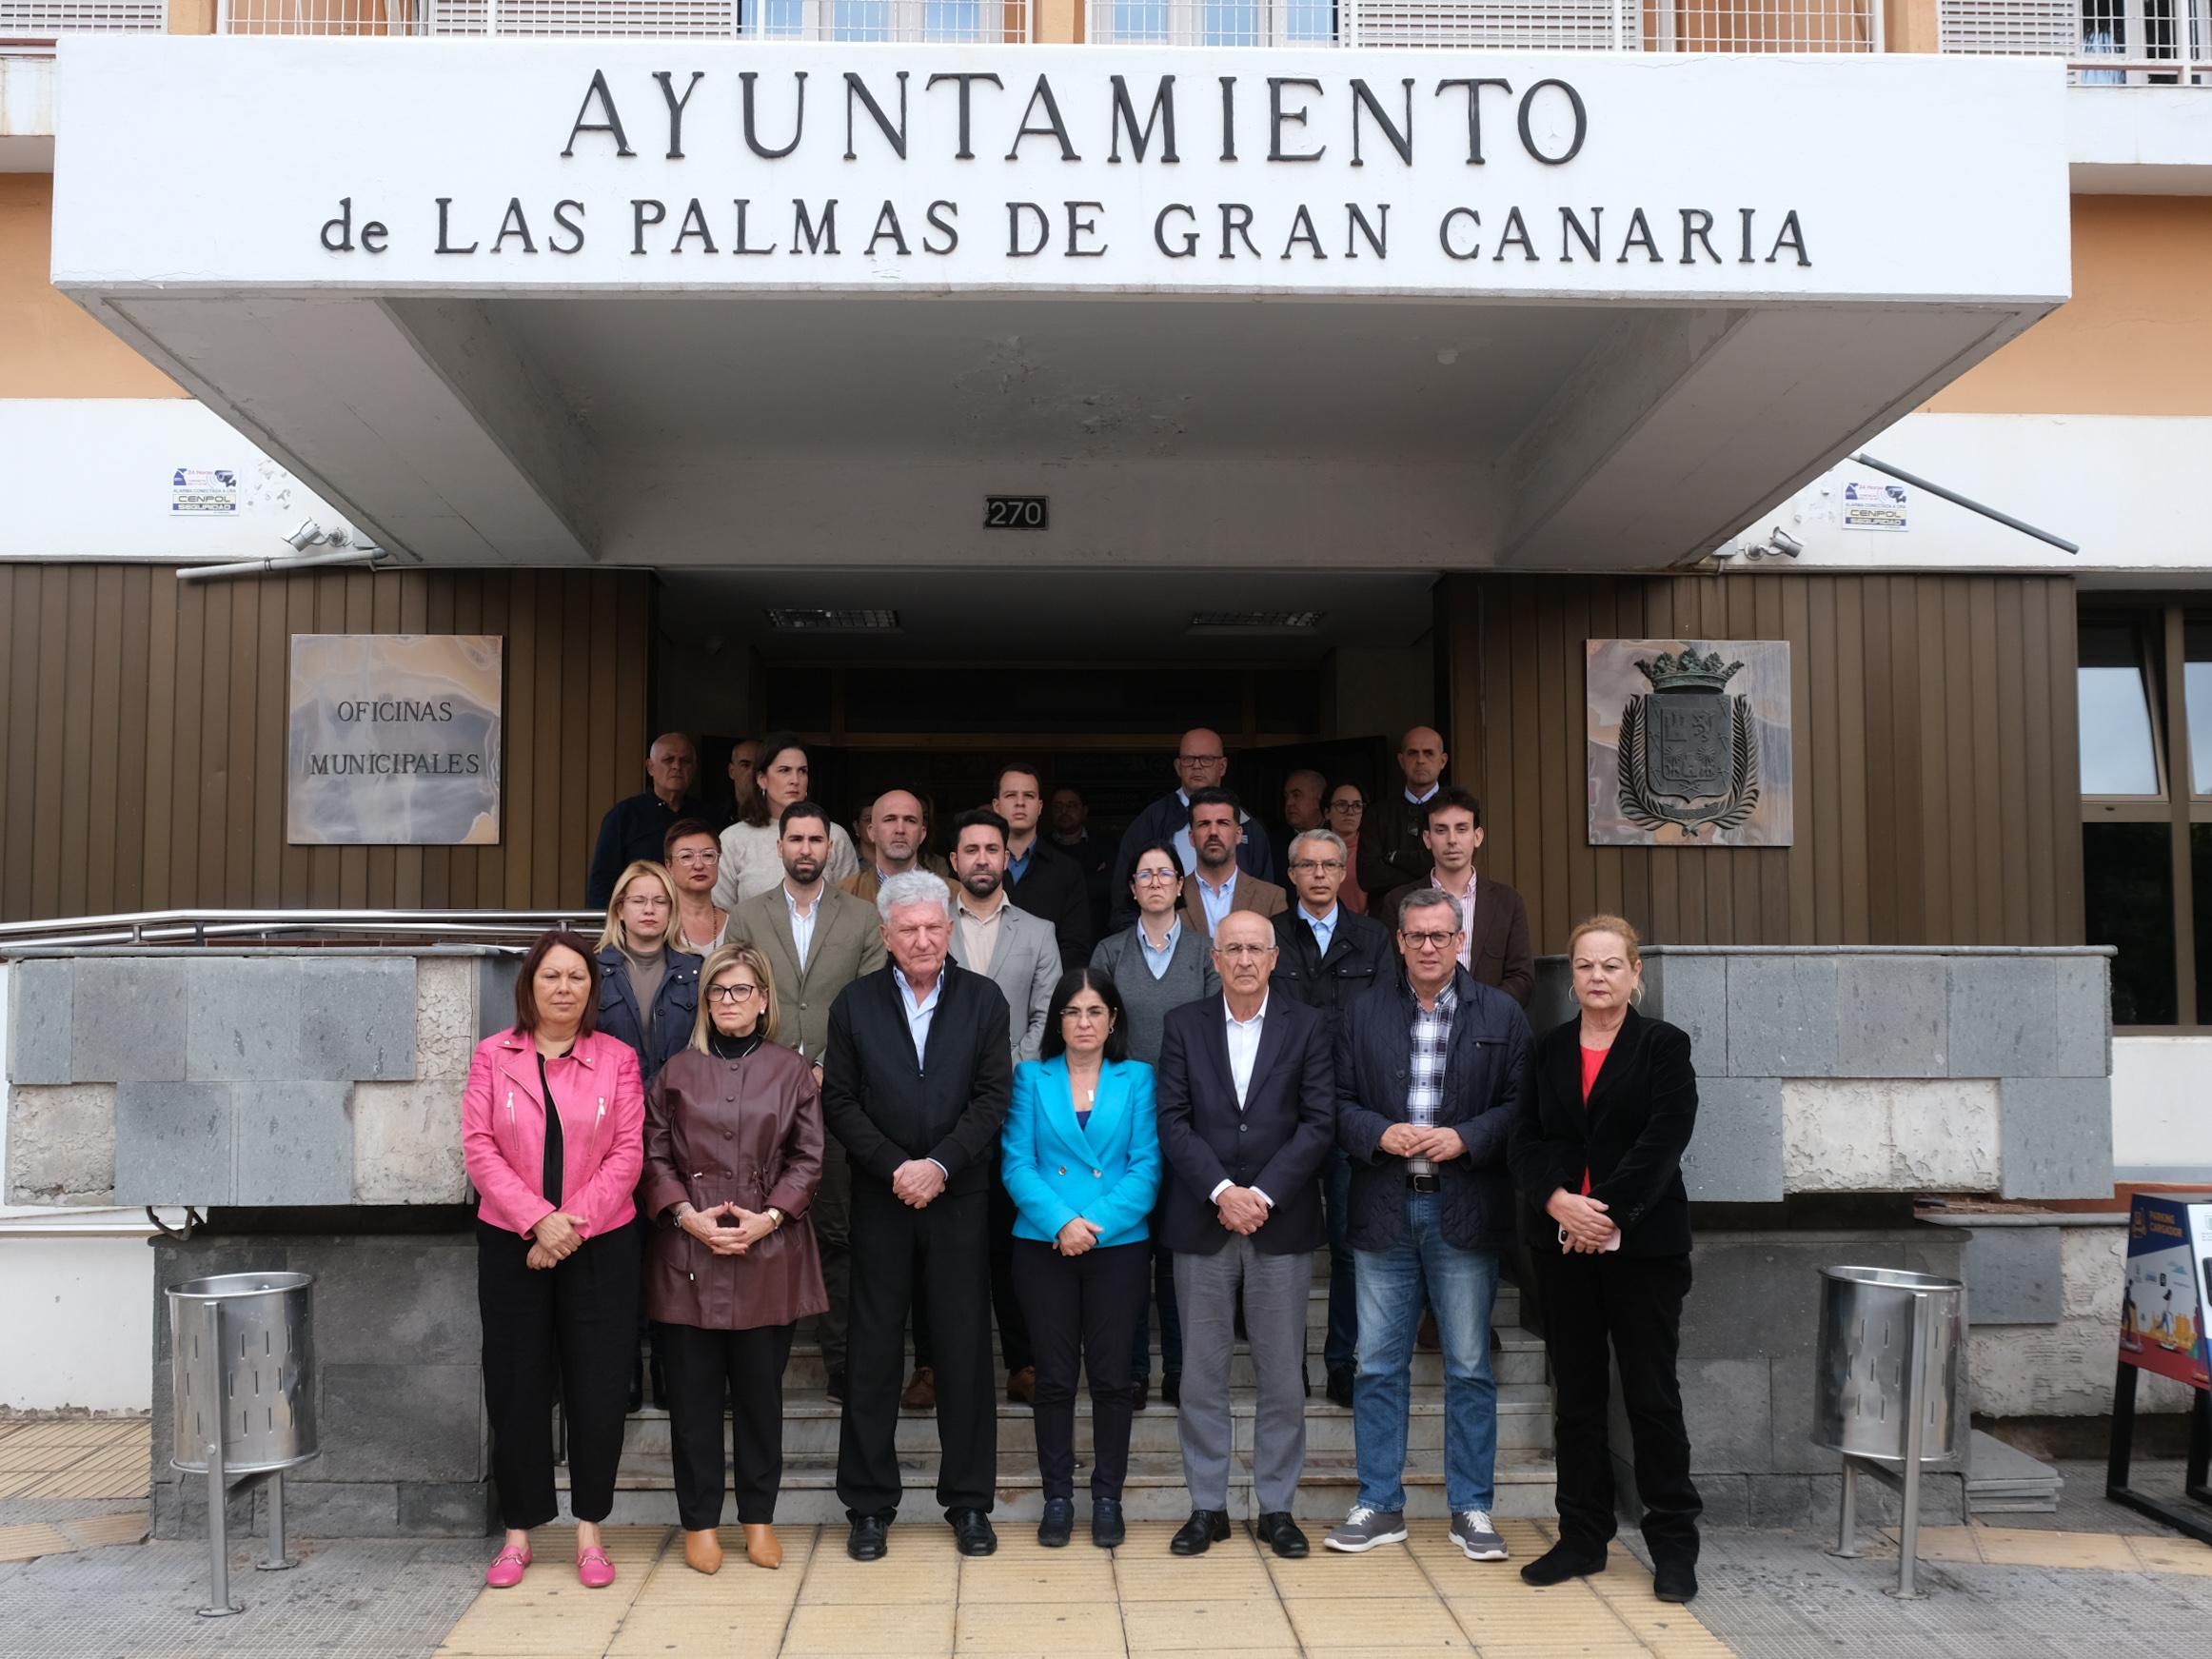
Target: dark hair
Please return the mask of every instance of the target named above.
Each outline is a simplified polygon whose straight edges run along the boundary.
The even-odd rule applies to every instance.
[[[1234,792],[1222,787],[1208,787],[1193,792],[1189,798],[1188,821],[1195,822],[1195,816],[1199,807],[1225,805],[1231,809],[1234,820],[1240,821],[1243,815],[1239,800]]]
[[[756,759],[754,793],[747,804],[743,821],[751,827],[765,827],[769,821],[767,798],[761,780],[773,761],[786,749],[797,749],[805,754],[808,746],[796,731],[785,729],[771,732],[761,740]]]
[[[1030,777],[1037,785],[1041,797],[1043,793],[1043,775],[1040,769],[1025,760],[1012,759],[999,766],[995,786],[995,795],[1002,789],[1004,777],[1010,773],[1017,773]]]
[[[778,822],[779,837],[788,833],[790,824],[796,820],[816,819],[822,822],[826,835],[833,822],[826,808],[811,799],[803,799],[785,807],[780,816]]]
[[[672,863],[672,849],[677,840],[693,837],[703,836],[719,843],[717,832],[703,820],[697,818],[686,818],[679,820],[670,827],[663,837],[663,864]]]
[[[576,953],[583,960],[594,981],[584,1000],[579,1035],[588,1035],[597,1031],[599,1006],[596,952],[590,942],[576,933],[565,929],[554,929],[540,936],[523,959],[515,990],[517,1029],[526,1033],[536,1032],[539,1017],[534,991],[534,976],[552,948],[564,947]]]
[[[1057,982],[1050,998],[1040,1044],[1040,1058],[1048,1060],[1061,1056],[1067,1047],[1061,1026],[1065,1009],[1076,994],[1086,989],[1096,991],[1106,1004],[1113,1022],[1104,1043],[1103,1057],[1110,1061],[1127,1061],[1129,1053],[1124,1005],[1111,977],[1102,970],[1086,966],[1066,971]]]
[[[1130,866],[1130,879],[1134,886],[1136,868],[1147,855],[1157,853],[1166,856],[1175,871],[1178,880],[1182,879],[1186,875],[1178,851],[1174,841],[1169,839],[1157,839],[1147,843],[1138,850]]]
[[[1430,816],[1441,809],[1459,809],[1470,812],[1475,828],[1482,827],[1482,813],[1479,800],[1472,793],[1461,787],[1447,785],[1442,787],[1423,805],[1422,825],[1425,830]]]
[[[987,827],[996,830],[1003,847],[1010,840],[1010,827],[1006,820],[993,809],[986,807],[977,807],[961,813],[954,821],[953,844],[956,848],[966,829],[972,827]]]

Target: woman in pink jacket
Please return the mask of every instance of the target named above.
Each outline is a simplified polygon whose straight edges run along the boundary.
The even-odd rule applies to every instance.
[[[632,1196],[642,1170],[643,1101],[638,1057],[631,1046],[596,1031],[599,977],[590,943],[572,932],[543,934],[523,959],[516,993],[517,1025],[477,1046],[464,1098],[464,1161],[481,1199],[477,1224],[483,1365],[496,1480],[507,1532],[504,1545],[486,1573],[487,1586],[518,1585],[531,1560],[528,1530],[553,1520],[558,1512],[550,1423],[557,1382],[566,1423],[580,1582],[602,1589],[616,1578],[598,1528],[612,1507],[637,1319],[641,1265]]]

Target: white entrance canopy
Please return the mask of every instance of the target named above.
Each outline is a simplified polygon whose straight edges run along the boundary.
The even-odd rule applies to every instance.
[[[2070,279],[2063,65],[2015,60],[663,41],[71,38],[62,48],[53,280],[389,547],[432,563],[800,564],[1650,568],[1703,554],[2065,299]],[[1043,534],[986,528],[985,496],[1047,496]]]

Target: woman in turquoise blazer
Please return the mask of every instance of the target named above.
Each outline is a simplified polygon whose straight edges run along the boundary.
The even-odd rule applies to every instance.
[[[1039,1059],[1017,1066],[1012,1106],[1003,1135],[1003,1181],[1018,1211],[1014,1231],[1013,1281],[1030,1328],[1036,1357],[1035,1428],[1045,1502],[1038,1541],[1053,1548],[1067,1545],[1074,1530],[1075,1406],[1078,1362],[1087,1371],[1094,1412],[1092,1542],[1114,1549],[1126,1538],[1120,1499],[1127,1470],[1132,1417],[1131,1333],[1145,1311],[1150,1264],[1148,1222],[1161,1180],[1153,1068],[1129,1058],[1124,1007],[1110,975],[1083,967],[1062,976],[1050,998]]]

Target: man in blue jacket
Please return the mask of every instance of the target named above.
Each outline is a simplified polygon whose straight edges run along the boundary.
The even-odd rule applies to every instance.
[[[1354,1553],[1405,1538],[1403,1474],[1407,1453],[1412,1356],[1424,1302],[1436,1310],[1445,1363],[1446,1475],[1452,1539],[1473,1561],[1503,1561],[1509,1553],[1491,1520],[1498,1418],[1488,1333],[1503,1253],[1514,1240],[1513,1196],[1507,1161],[1508,1135],[1527,1085],[1532,1039],[1525,1016],[1510,996],[1477,982],[1457,961],[1466,924],[1457,900],[1438,888],[1415,888],[1402,898],[1396,921],[1403,974],[1348,1007],[1339,1026],[1335,1067],[1338,1137],[1352,1166],[1350,1239],[1355,1255],[1360,1345],[1353,1407],[1360,1491],[1347,1520],[1325,1538],[1328,1548]]]

